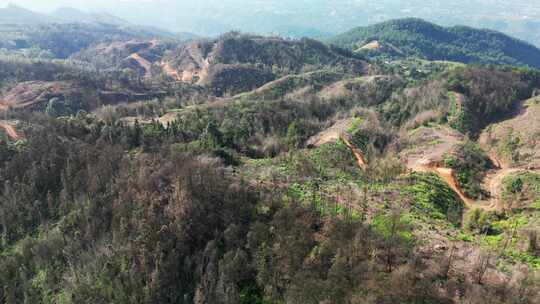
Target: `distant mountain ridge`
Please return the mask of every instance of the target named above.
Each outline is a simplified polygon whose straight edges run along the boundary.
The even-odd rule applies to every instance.
[[[0,24],[16,24],[35,25],[39,24],[52,22],[56,22],[60,21],[56,17],[48,15],[35,12],[14,4],[10,3],[5,7],[0,9]]]
[[[151,26],[135,25],[108,13],[88,13],[69,7],[62,7],[57,9],[50,14],[37,13],[14,4],[10,4],[4,8],[0,8],[0,48],[3,53],[22,55],[27,57],[52,58],[64,59],[75,53],[92,45],[105,42],[159,39],[179,42],[192,39],[197,36],[190,33],[175,33]]]
[[[69,7],[60,7],[51,13],[50,15],[64,21],[69,22],[87,22],[92,23],[94,22],[99,23],[103,23],[115,25],[129,25],[129,22],[113,15],[105,13],[88,13]]]
[[[359,52],[364,52],[376,55],[382,55],[392,58],[418,57],[429,60],[446,60],[467,63],[502,64],[540,68],[540,49],[528,43],[493,30],[479,29],[464,26],[444,27],[416,18],[393,20],[366,27],[359,27],[329,39],[330,43]]]
[[[5,7],[0,9],[0,24],[23,25],[38,25],[50,23],[101,23],[115,25],[129,25],[129,22],[113,15],[106,13],[88,13],[69,7],[61,7],[48,14],[35,12],[18,5],[11,3]]]
[[[15,30],[17,32],[24,32],[36,27],[52,27],[54,24],[62,27],[66,24],[82,24],[89,27],[100,27],[98,28],[108,27],[127,32],[143,33],[172,39],[187,40],[197,36],[193,34],[184,32],[178,33],[174,33],[167,30],[151,26],[139,25],[133,24],[123,19],[108,13],[92,13],[86,12],[70,7],[62,7],[58,8],[49,14],[38,13],[14,4],[9,4],[5,7],[0,9],[0,27],[2,27],[2,32],[7,32]],[[7,26],[8,30],[5,30]]]

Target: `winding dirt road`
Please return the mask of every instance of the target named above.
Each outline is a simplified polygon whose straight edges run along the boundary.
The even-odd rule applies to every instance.
[[[465,195],[460,187],[454,170],[442,167],[440,160],[444,154],[451,151],[451,147],[459,142],[450,138],[442,138],[442,143],[423,152],[427,154],[421,159],[410,158],[407,166],[411,171],[432,172],[438,175],[462,200],[466,204],[468,208],[479,208],[488,211],[504,209],[503,195],[505,178],[524,172],[540,173],[539,170],[527,168],[526,166],[518,166],[514,167],[506,162],[492,149],[488,146],[484,145],[482,147],[487,153],[489,159],[495,167],[487,172],[482,183],[482,188],[490,193],[490,197],[485,200],[474,200],[469,198]],[[516,110],[513,117],[508,119],[515,119],[528,113],[522,108]],[[464,98],[461,94],[456,94],[457,103],[462,103]]]
[[[460,187],[457,179],[455,170],[449,168],[441,167],[439,163],[431,161],[428,157],[413,164],[409,169],[416,172],[430,172],[437,175],[456,193],[469,209],[479,208],[487,211],[500,210],[503,208],[502,196],[504,188],[504,178],[523,172],[535,172],[524,168],[516,167],[505,167],[493,169],[487,172],[482,184],[484,190],[486,190],[490,193],[490,197],[486,200],[475,200],[466,196]],[[501,165],[501,163],[495,161],[498,159],[492,159],[492,162],[496,165]]]
[[[344,119],[337,122],[331,127],[328,129],[323,131],[309,139],[306,144],[309,147],[319,147],[327,143],[335,142],[341,139],[350,150],[356,159],[357,161],[357,165],[361,171],[367,169],[367,164],[364,153],[359,149],[352,144],[346,131],[351,125],[351,119]]]

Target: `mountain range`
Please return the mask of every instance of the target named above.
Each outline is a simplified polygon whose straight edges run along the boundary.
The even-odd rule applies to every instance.
[[[191,32],[203,36],[214,36],[233,30],[265,34],[273,33],[296,38],[307,36],[313,38],[325,38],[348,30],[357,26],[367,26],[393,19],[399,19],[407,17],[415,17],[446,26],[463,25],[500,31],[524,40],[536,45],[540,45],[540,21],[540,9],[534,1],[522,0],[509,1],[493,0],[450,0],[446,1],[432,0],[427,1],[413,0],[382,0],[378,1],[356,0],[306,0],[293,2],[286,0],[253,1],[247,2],[239,0],[201,0],[196,2],[169,0],[159,0],[158,5],[153,1],[98,0],[84,3],[74,1],[73,6],[82,11],[101,12],[111,12],[133,24],[150,25],[174,32]],[[52,1],[49,7],[35,3],[32,7],[44,12],[55,8]],[[25,5],[31,5],[34,0],[25,0]],[[90,14],[88,15],[102,15],[98,18],[109,19],[103,14]]]
[[[49,14],[45,14],[32,11],[20,6],[13,4],[9,4],[4,8],[0,8],[0,26],[22,27],[29,26],[46,26],[52,24],[67,24],[72,23],[85,24],[114,27],[128,31],[137,32],[143,32],[168,38],[186,39],[195,37],[196,35],[185,32],[174,32],[161,28],[149,25],[143,25],[131,23],[123,19],[108,13],[89,13],[69,7],[59,7]]]
[[[117,25],[126,25],[130,23],[112,15],[106,14],[98,14],[88,13],[68,7],[61,7],[48,14],[38,13],[17,5],[10,3],[4,8],[0,8],[0,24],[35,25],[49,23],[69,23],[73,22],[94,23],[105,23]]]

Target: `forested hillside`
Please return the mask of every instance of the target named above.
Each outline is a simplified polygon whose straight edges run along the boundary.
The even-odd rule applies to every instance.
[[[354,50],[375,55],[384,55],[395,58],[419,57],[429,60],[443,60],[467,63],[475,63],[540,67],[540,50],[534,46],[496,31],[482,30],[461,26],[445,28],[419,19],[401,19],[386,22],[366,27],[361,27],[329,39],[331,43]]]
[[[150,38],[99,40],[63,59],[41,59],[10,54],[0,58],[0,303],[191,303],[204,304],[323,303],[380,304],[407,303],[536,304],[540,296],[540,153],[538,137],[540,130],[540,71],[532,68],[492,65],[470,65],[420,59],[382,60],[370,53],[360,54],[310,39],[297,40],[232,32],[216,38],[182,42]],[[71,36],[71,27],[59,27],[59,41]],[[61,47],[47,38],[48,49]]]

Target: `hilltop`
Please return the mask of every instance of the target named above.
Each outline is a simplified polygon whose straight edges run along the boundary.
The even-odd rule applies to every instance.
[[[31,11],[20,6],[10,3],[5,7],[0,9],[0,24],[9,24],[11,25],[16,24],[33,25],[52,22],[57,22],[59,21],[56,17],[52,16]]]
[[[50,15],[62,21],[72,23],[102,23],[114,25],[129,25],[129,22],[113,15],[105,13],[89,13],[69,7],[60,7],[53,11]]]
[[[359,27],[329,39],[330,43],[361,53],[392,58],[404,58],[417,57],[429,60],[442,60],[466,63],[476,63],[540,67],[540,50],[534,46],[496,31],[468,27],[464,26],[444,27],[419,19],[410,18],[389,21],[366,27]]]
[[[252,35],[232,32],[213,39],[196,39],[181,43],[177,43],[157,40],[117,42],[96,44],[73,55],[72,59],[88,62],[99,68],[108,69],[127,68],[142,76],[157,76],[162,75],[173,81],[208,87],[216,96],[232,95],[252,90],[278,78],[293,74],[298,74],[320,70],[328,70],[349,75],[362,75],[371,72],[372,66],[361,57],[340,48],[328,46],[318,41],[310,39],[292,40],[279,37]]]

